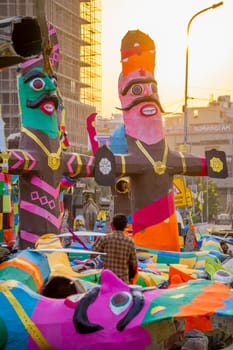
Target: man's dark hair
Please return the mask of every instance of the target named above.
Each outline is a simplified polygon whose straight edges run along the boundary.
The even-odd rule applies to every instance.
[[[119,230],[123,231],[126,228],[127,224],[127,216],[124,214],[115,214],[112,221],[112,224],[115,230]]]

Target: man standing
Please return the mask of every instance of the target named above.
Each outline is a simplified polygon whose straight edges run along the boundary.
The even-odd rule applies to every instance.
[[[92,248],[93,250],[106,253],[106,256],[104,256],[104,268],[112,271],[120,278],[127,283],[132,283],[135,278],[137,274],[137,257],[135,248],[133,240],[127,236],[123,232],[127,225],[127,219],[126,215],[122,214],[116,214],[113,218],[112,222],[112,226],[113,232],[109,234],[104,236],[100,236],[95,242]]]

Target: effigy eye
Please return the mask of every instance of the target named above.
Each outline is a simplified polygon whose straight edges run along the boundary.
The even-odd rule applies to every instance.
[[[132,86],[131,89],[131,95],[133,95],[137,96],[142,95],[142,94],[144,90],[143,85],[139,84],[136,84]]]
[[[113,295],[110,300],[110,307],[113,313],[117,315],[118,315],[124,311],[128,308],[132,301],[132,296],[129,292],[125,292],[123,291]]]
[[[58,86],[57,81],[57,79],[56,78],[52,78],[52,82],[56,88]]]
[[[41,91],[44,88],[45,84],[44,80],[40,78],[36,78],[32,80],[30,84],[30,86],[33,90],[37,91]]]
[[[151,90],[153,93],[157,93],[157,85],[155,83],[151,83]]]

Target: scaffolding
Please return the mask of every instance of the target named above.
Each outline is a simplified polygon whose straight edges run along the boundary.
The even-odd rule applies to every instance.
[[[68,133],[71,146],[69,150],[84,152],[88,151],[88,137],[86,129],[86,119],[88,115],[94,112],[101,114],[102,104],[102,68],[101,27],[102,15],[101,0],[46,0],[45,5],[46,19],[55,27],[58,39],[60,59],[57,72],[59,89],[63,97],[66,113],[66,126]],[[6,137],[7,136],[20,130],[20,114],[18,106],[18,95],[16,79],[17,73],[17,67],[12,67],[0,73],[0,104],[2,104],[2,113],[5,124]],[[0,0],[0,18],[9,17],[19,15],[36,16],[35,5],[35,0]]]
[[[80,48],[80,59],[82,63],[80,69],[80,80],[86,85],[80,89],[80,99],[83,103],[93,105],[96,107],[97,113],[100,113],[102,108],[101,101],[102,103],[102,49],[101,44],[102,22],[101,0],[92,0],[80,2],[80,17],[84,20],[81,24],[81,39],[84,41]]]

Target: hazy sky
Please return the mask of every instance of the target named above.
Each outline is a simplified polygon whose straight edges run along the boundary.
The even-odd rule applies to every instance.
[[[181,111],[184,100],[185,70],[185,54],[187,39],[186,30],[188,22],[195,13],[219,2],[207,0],[102,0],[102,63],[103,67],[102,94],[102,116],[109,117],[118,111],[114,108],[120,106],[117,83],[118,77],[121,70],[120,55],[121,40],[128,30],[134,30],[138,29],[148,34],[155,42],[157,54],[155,73],[161,102],[166,112],[177,112]],[[196,98],[189,101],[190,106],[201,105],[206,106],[211,93],[216,100],[219,95],[230,95],[233,101],[233,0],[225,0],[223,5],[215,9],[209,10],[197,16],[193,21],[190,28],[189,43],[189,65],[188,96]]]

